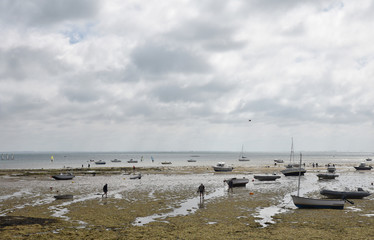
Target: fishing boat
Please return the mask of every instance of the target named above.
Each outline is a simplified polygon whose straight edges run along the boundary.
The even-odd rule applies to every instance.
[[[329,173],[329,172],[327,173],[323,173],[317,174],[318,179],[321,180],[330,179],[334,179],[340,175],[338,175],[333,173]]]
[[[142,175],[140,173],[135,175],[130,176],[130,179],[141,179]]]
[[[65,174],[61,173],[57,175],[54,175],[51,177],[57,180],[70,180],[74,178],[76,176],[71,173],[67,173]]]
[[[320,191],[320,195],[321,194],[329,198],[344,199],[361,199],[363,198],[371,195],[371,193],[367,191],[365,191],[361,188],[357,188],[359,189],[356,191],[340,191],[328,190],[324,189]]]
[[[138,163],[138,161],[137,160],[130,159],[130,160],[126,162],[130,163]]]
[[[228,185],[231,180],[232,183],[232,187],[245,187],[246,185],[249,181],[249,179],[242,177],[244,178],[231,178],[227,180],[225,180],[223,181],[227,183]]]
[[[53,197],[57,200],[68,199],[73,199],[73,195],[67,194],[63,195],[56,195]]]
[[[218,162],[216,166],[213,166],[214,171],[219,172],[230,172],[234,169],[232,168],[234,167],[226,165],[225,162]]]
[[[358,165],[360,166],[355,167],[357,166],[353,167],[357,170],[371,170],[372,168],[373,167],[365,164],[367,163],[364,162],[362,162]]]
[[[95,164],[99,165],[103,165],[107,163],[106,162],[102,160],[97,160],[99,161],[95,161]]]
[[[251,161],[244,155],[243,146],[242,144],[242,150],[240,156],[238,160],[241,161]]]
[[[280,171],[286,176],[294,176],[305,175],[303,174],[307,171],[299,165],[294,163],[294,154],[293,143],[293,139],[292,137],[291,147],[290,158],[290,162],[286,167],[286,169]]]
[[[121,162],[121,160],[116,159],[112,159],[114,160],[111,160],[111,162],[115,162],[116,163]]]
[[[324,199],[320,199],[301,197],[299,196],[300,186],[300,180],[301,172],[300,172],[298,180],[298,185],[297,196],[295,195],[291,195],[294,205],[299,208],[314,208],[321,209],[319,208],[338,209],[342,209],[344,208],[345,200],[338,200]],[[302,155],[300,152],[300,163],[299,165],[301,169]]]
[[[274,181],[279,178],[281,178],[281,176],[277,175],[254,175],[254,178],[260,181]]]

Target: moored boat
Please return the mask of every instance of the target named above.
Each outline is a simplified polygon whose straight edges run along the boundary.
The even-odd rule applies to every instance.
[[[283,163],[285,162],[281,159],[275,159],[274,162],[277,163]]]
[[[57,175],[54,175],[51,177],[57,180],[70,180],[74,178],[76,176],[71,173],[67,173],[65,174],[61,173]]]
[[[329,198],[346,199],[361,199],[363,198],[371,195],[371,193],[367,191],[365,191],[361,188],[357,188],[359,189],[356,191],[337,191],[324,189],[320,191],[320,195],[321,194]]]
[[[366,165],[366,163],[365,162],[361,162],[359,166],[355,167],[357,166],[353,167],[357,170],[371,170],[372,168],[372,166]]]
[[[163,161],[165,162],[162,162],[160,163],[165,165],[166,164],[172,164],[172,162],[168,161]]]
[[[122,161],[118,159],[114,159],[110,161],[112,162],[116,162],[117,163]]]
[[[319,173],[321,174],[317,174],[317,177],[320,179],[318,180],[329,179],[334,179],[339,176],[339,175],[332,173]]]
[[[254,178],[260,181],[274,181],[279,178],[281,178],[281,176],[277,175],[254,175]]]
[[[130,159],[130,160],[126,162],[130,163],[138,163],[138,161],[137,160]]]
[[[244,178],[231,178],[227,180],[225,180],[223,181],[227,183],[228,185],[231,180],[232,183],[232,187],[245,187],[246,185],[249,181],[249,179],[242,177]]]
[[[140,173],[135,175],[130,176],[130,179],[141,179],[142,175]]]
[[[230,172],[234,169],[232,168],[234,167],[226,165],[224,162],[218,162],[216,166],[213,166],[214,171],[219,172]]]
[[[286,176],[294,176],[305,175],[303,174],[307,171],[305,169],[301,167],[301,163],[299,164],[294,164],[294,155],[293,142],[293,138],[292,140],[291,147],[290,158],[290,162],[286,167],[286,169],[282,170],[281,169],[281,173],[285,175]]]
[[[296,207],[301,208],[316,208],[320,209],[321,208],[338,209],[342,209],[344,208],[345,200],[338,200],[322,199],[318,199],[301,197],[293,195],[291,196]]]
[[[197,161],[193,159],[189,159],[189,160],[186,161],[188,162],[195,162]]]
[[[106,162],[102,160],[97,160],[99,161],[95,161],[95,164],[99,165],[103,165],[107,163]]]

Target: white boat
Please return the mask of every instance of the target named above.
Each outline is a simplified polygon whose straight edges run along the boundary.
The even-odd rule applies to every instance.
[[[116,159],[112,159],[114,160],[111,160],[111,162],[121,162],[121,160]]]
[[[337,209],[342,209],[344,208],[345,200],[340,200],[322,199],[318,199],[302,197],[299,196],[300,184],[300,178],[301,174],[299,174],[297,196],[293,195],[291,195],[294,205],[299,208],[315,208],[322,209],[320,208]],[[300,152],[300,163],[299,165],[301,169],[302,155]]]
[[[290,165],[289,163],[286,167],[286,169],[280,171],[286,176],[299,176],[300,174],[303,175],[307,171],[298,164],[294,164],[294,156],[293,141],[293,137],[292,140],[291,146],[290,161]]]
[[[140,173],[135,175],[130,176],[130,179],[141,179],[142,175]]]
[[[234,167],[226,165],[224,162],[218,162],[216,166],[213,166],[214,171],[219,172],[230,172],[234,169],[232,168]]]
[[[242,144],[242,149],[241,154],[238,160],[241,161],[251,161],[244,155],[243,146]]]

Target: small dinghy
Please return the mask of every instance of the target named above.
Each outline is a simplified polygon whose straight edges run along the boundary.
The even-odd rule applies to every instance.
[[[254,175],[254,178],[260,181],[274,181],[279,178],[281,178],[281,176],[275,175]]]
[[[68,199],[73,199],[73,195],[67,194],[63,195],[56,195],[53,197],[57,200]]]
[[[141,174],[137,174],[137,175],[130,176],[130,179],[141,179],[142,175]]]
[[[249,181],[249,179],[242,177],[244,178],[231,178],[227,180],[224,180],[224,182],[225,182],[229,185],[230,182],[232,182],[232,187],[245,187],[246,185]]]
[[[356,191],[341,191],[327,190],[325,189],[320,191],[320,195],[321,194],[329,198],[342,199],[361,199],[363,198],[371,195],[371,193],[363,190],[362,188],[358,188],[358,190]]]
[[[74,178],[76,176],[71,173],[69,173],[65,174],[61,173],[58,175],[54,175],[51,177],[57,180],[70,180]]]

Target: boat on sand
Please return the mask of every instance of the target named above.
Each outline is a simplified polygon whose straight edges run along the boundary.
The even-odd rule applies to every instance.
[[[361,188],[358,188],[357,191],[337,191],[324,189],[320,191],[320,195],[321,194],[329,198],[344,199],[361,199],[363,198],[371,195],[371,193],[367,191],[365,191]]]
[[[242,177],[244,178],[231,178],[227,180],[225,180],[223,181],[227,183],[228,185],[231,180],[232,183],[232,187],[245,187],[246,185],[249,181],[249,179]]]
[[[214,171],[219,172],[230,172],[234,169],[232,168],[234,167],[226,165],[225,162],[218,162],[216,166],[213,166]]]
[[[57,180],[70,180],[74,178],[76,176],[71,173],[69,173],[63,174],[65,173],[61,173],[57,175],[54,175],[51,177]]]

